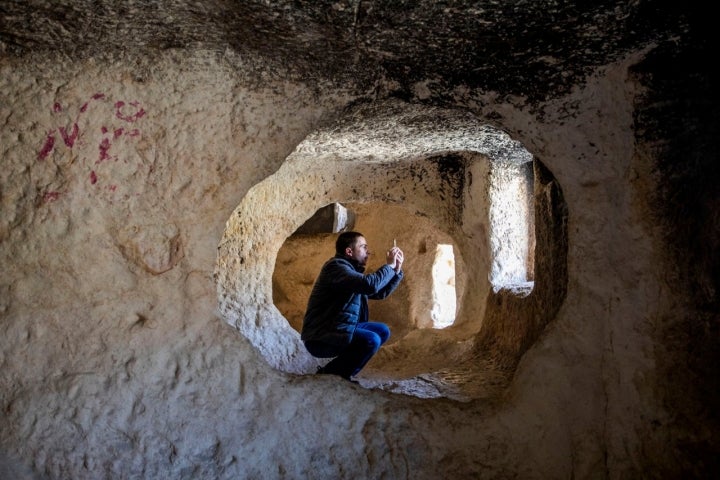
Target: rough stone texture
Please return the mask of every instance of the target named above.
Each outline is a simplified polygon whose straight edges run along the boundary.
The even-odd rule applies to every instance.
[[[0,1],[0,268],[0,473],[35,478],[714,478],[720,473],[718,437],[719,236],[717,76],[713,71],[709,15],[686,1],[667,6],[653,1],[539,2],[257,2],[43,1]],[[297,351],[293,330],[272,303],[272,280],[276,256],[285,240],[271,229],[291,232],[328,199],[396,203],[404,187],[409,201],[425,206],[439,191],[423,192],[408,167],[404,138],[415,130],[391,131],[399,111],[440,111],[473,126],[470,141],[476,141],[487,128],[498,128],[537,159],[548,174],[537,192],[555,223],[536,225],[538,244],[551,248],[535,260],[548,273],[566,266],[567,280],[537,277],[533,311],[489,295],[470,277],[463,293],[463,308],[486,319],[465,349],[457,346],[459,362],[442,385],[483,374],[500,386],[494,394],[460,402],[439,394],[436,382],[353,386],[335,379],[304,374],[312,364]],[[350,141],[334,145],[353,162],[301,148],[354,135],[333,125],[376,136],[372,150],[350,149]],[[435,228],[453,237],[466,265],[475,265],[458,226],[481,217],[449,208]],[[278,195],[294,177],[305,194],[313,184],[316,198],[294,205]],[[437,129],[410,157],[437,151],[437,139],[458,129]],[[250,223],[246,205],[263,206],[278,222]],[[434,356],[439,342],[417,333],[415,346]],[[223,274],[243,271],[241,259],[255,271],[244,284]],[[258,300],[249,311],[234,311],[238,299]],[[380,171],[399,181],[389,192],[385,179],[375,186]],[[469,150],[496,154],[495,141]],[[357,193],[350,193],[351,178],[363,178]],[[393,348],[376,368],[394,363]],[[524,316],[519,331],[508,314]],[[242,317],[240,333],[226,322]],[[361,126],[353,115],[367,106]],[[266,244],[247,244],[254,238],[273,240]]]

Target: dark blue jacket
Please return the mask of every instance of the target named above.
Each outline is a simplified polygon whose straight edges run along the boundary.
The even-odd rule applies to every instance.
[[[349,344],[357,324],[368,321],[367,299],[384,299],[396,289],[403,277],[403,271],[395,272],[391,265],[384,265],[372,274],[364,274],[364,268],[340,255],[336,255],[324,264],[312,290],[304,318],[301,335],[303,341],[321,342],[330,346],[344,347]]]

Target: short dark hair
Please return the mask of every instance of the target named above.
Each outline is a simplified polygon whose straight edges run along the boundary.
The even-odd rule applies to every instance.
[[[336,249],[336,254],[340,255],[344,255],[346,247],[352,247],[356,242],[357,238],[365,236],[359,232],[353,231],[348,231],[346,232],[342,232],[337,238],[335,247]]]

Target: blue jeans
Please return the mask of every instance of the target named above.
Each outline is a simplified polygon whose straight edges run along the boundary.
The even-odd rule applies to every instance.
[[[386,324],[376,322],[360,322],[357,326],[349,345],[327,364],[318,371],[324,373],[338,375],[347,379],[358,374],[379,349],[388,339],[390,335],[390,331]],[[305,343],[306,348],[313,356],[323,358],[329,357],[328,352],[337,348],[310,341]]]

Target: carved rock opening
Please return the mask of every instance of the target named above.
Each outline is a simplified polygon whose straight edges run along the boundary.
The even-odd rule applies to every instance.
[[[506,387],[519,360],[556,313],[565,296],[567,240],[565,205],[560,187],[541,163],[508,135],[465,112],[391,103],[359,107],[331,128],[319,130],[305,138],[274,175],[253,187],[230,217],[218,253],[216,272],[220,316],[243,333],[273,367],[289,373],[312,374],[319,363],[304,350],[298,332],[307,294],[323,260],[332,255],[335,235],[301,236],[292,234],[321,208],[338,201],[355,213],[355,230],[362,231],[378,252],[398,238],[406,252],[406,282],[392,298],[371,306],[372,318],[390,323],[394,336],[359,376],[362,385],[425,398],[444,397],[460,400],[495,397]],[[535,286],[491,283],[494,266],[492,239],[491,176],[504,166],[532,171],[531,202],[532,252],[522,261],[533,270],[526,275]],[[458,308],[455,324],[442,330],[423,328],[422,312],[427,310],[427,279],[413,280],[414,271],[430,264],[437,243],[453,244],[456,260]]]

